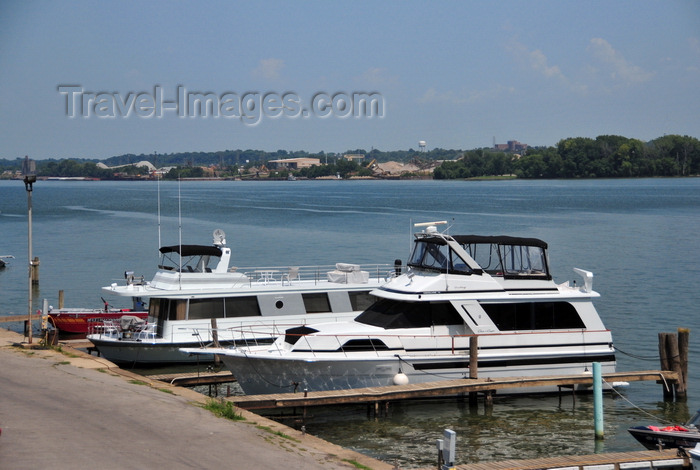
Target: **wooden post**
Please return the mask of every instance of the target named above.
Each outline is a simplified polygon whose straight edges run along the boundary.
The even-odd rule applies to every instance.
[[[474,379],[478,378],[478,336],[470,336],[469,346],[470,356],[469,370],[470,374],[469,375],[470,379]]]
[[[469,361],[469,378],[474,379],[478,378],[478,337],[475,335],[470,337],[469,342],[469,352],[470,356]],[[471,407],[476,406],[477,402],[478,396],[477,392],[469,392],[469,403]]]
[[[212,318],[211,320],[212,332],[212,337],[214,344],[216,348],[220,348],[221,347],[218,339],[218,330],[216,318]],[[219,354],[215,354],[214,357],[214,363],[218,366],[220,362]]]
[[[58,308],[61,309],[64,307],[64,292],[63,290],[59,290],[58,297]]]
[[[668,334],[666,333],[659,333],[658,336],[659,341],[658,348],[659,348],[660,366],[661,370],[667,371],[671,370],[671,366],[667,354],[667,346],[666,346]],[[664,400],[668,400],[673,399],[673,389],[669,387],[667,383],[663,381],[663,396]]]
[[[34,257],[33,261],[31,263],[31,279],[32,285],[38,285],[39,283],[39,269],[40,261],[38,257]]]
[[[688,328],[678,328],[678,345],[679,351],[680,367],[682,374],[681,381],[682,379],[684,391],[687,392],[688,364],[689,335],[690,331]]]
[[[679,379],[674,386],[675,392],[675,398],[685,398],[686,394],[685,387],[683,380],[681,368],[681,363],[679,349],[678,336],[669,333],[666,338],[666,350],[667,357],[671,365],[671,370],[677,373]]]

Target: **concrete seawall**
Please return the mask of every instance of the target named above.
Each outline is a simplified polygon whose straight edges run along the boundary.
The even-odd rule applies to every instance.
[[[163,468],[174,469],[209,468],[264,469],[294,468],[315,469],[356,469],[350,462],[356,462],[374,470],[390,470],[391,465],[343,448],[246,411],[239,411],[246,421],[232,421],[218,417],[197,405],[207,402],[207,397],[186,388],[175,387],[159,382],[144,384],[149,379],[118,368],[111,362],[63,347],[64,352],[16,347],[24,339],[22,335],[0,328],[0,469],[72,468],[129,469]],[[277,431],[291,438],[279,436]]]

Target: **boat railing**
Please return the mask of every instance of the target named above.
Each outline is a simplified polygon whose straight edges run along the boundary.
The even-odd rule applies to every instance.
[[[137,325],[133,325],[123,328],[121,322],[117,320],[106,320],[100,324],[89,325],[88,334],[98,335],[99,338],[136,341],[151,341],[157,339],[157,324],[150,322],[144,322]]]
[[[285,334],[286,329],[299,326],[299,323],[282,323],[274,322],[261,323],[252,325],[247,323],[242,322],[238,325],[230,326],[223,328],[185,328],[192,331],[192,335],[196,337],[201,348],[207,348],[216,347],[214,337],[216,337],[218,342],[229,345],[233,344],[237,347],[244,346],[259,346],[268,345],[278,337]]]
[[[322,282],[330,281],[340,283],[363,283],[367,282],[382,283],[401,273],[402,268],[401,264],[359,264],[338,263],[331,265],[281,266],[233,267],[228,272],[238,272],[246,275],[251,285],[264,284],[293,285],[299,281],[312,281],[316,284]]]
[[[609,333],[609,330],[578,330],[524,331],[501,332],[497,333],[440,334],[368,334],[364,335],[350,334],[331,334],[313,333],[313,338],[331,338],[336,347],[335,352],[342,352],[345,357],[355,356],[358,352],[371,354],[378,357],[395,346],[397,341],[404,345],[408,342],[424,342],[422,349],[429,349],[434,348],[443,351],[450,350],[452,355],[459,356],[469,356],[470,338],[475,337],[540,335],[538,336],[563,335],[574,335],[578,337],[583,334],[589,335],[603,333]],[[303,348],[297,351],[308,353],[314,357],[327,355],[332,349],[327,341],[320,341],[321,345],[315,349],[311,342],[306,341]],[[309,334],[301,333],[296,334],[285,332],[286,338],[299,337],[292,343],[296,344]],[[607,345],[603,348],[613,347]]]

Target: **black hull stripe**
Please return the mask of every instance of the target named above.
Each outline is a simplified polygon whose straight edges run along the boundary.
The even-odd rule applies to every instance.
[[[615,363],[615,356],[611,354],[609,355],[594,355],[574,357],[531,358],[487,361],[478,361],[478,369],[491,368],[518,367],[540,365],[571,364],[576,364],[598,362],[604,363],[607,362]],[[430,370],[453,369],[469,369],[469,361],[456,361],[452,362],[446,362],[421,364],[417,363],[411,364],[415,370]]]

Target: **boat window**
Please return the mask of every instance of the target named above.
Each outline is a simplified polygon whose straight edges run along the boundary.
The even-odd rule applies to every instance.
[[[363,311],[369,307],[377,299],[371,295],[366,290],[361,292],[349,292],[349,296],[351,304],[352,311]]]
[[[540,247],[520,245],[501,245],[501,257],[505,276],[547,276],[547,272],[544,249]]]
[[[430,240],[432,241],[417,240],[412,255],[409,262],[410,266],[415,267],[443,272],[454,272],[466,274],[471,274],[472,271],[459,256],[450,249],[448,245],[443,242]]]
[[[414,265],[421,266],[423,258],[425,254],[427,243],[416,241],[411,257],[408,262],[409,265]]]
[[[415,328],[428,327],[435,325],[456,325],[464,323],[452,305],[448,302],[406,302],[382,299],[375,303],[356,318],[357,322],[389,329]]]
[[[574,329],[583,329],[585,326],[574,306],[567,302],[527,302],[523,303],[480,304],[500,331],[526,330]]]
[[[331,312],[330,302],[327,293],[307,293],[302,295],[305,307],[307,313],[322,313]]]
[[[285,331],[285,342],[293,346],[303,336],[314,333],[320,331],[313,328],[305,326],[300,326],[298,327],[290,328]]]
[[[369,339],[357,339],[349,340],[338,349],[338,351],[352,352],[369,351],[383,351],[389,349],[383,341],[375,338]]]
[[[261,316],[261,313],[257,297],[255,296],[247,296],[243,297],[229,297],[225,298],[225,318],[256,316]]]
[[[164,298],[162,299],[152,299],[151,304],[156,303],[160,303],[160,314],[159,318],[171,320],[186,320],[187,300],[177,299],[170,299]]]
[[[224,303],[223,298],[207,298],[205,299],[191,299],[189,303],[189,310],[188,319],[192,320],[195,319],[220,318],[224,318]]]
[[[462,246],[465,250],[477,263],[486,272],[490,274],[495,274],[500,273],[503,271],[498,253],[498,245],[490,243],[470,243],[468,244],[462,244]]]

